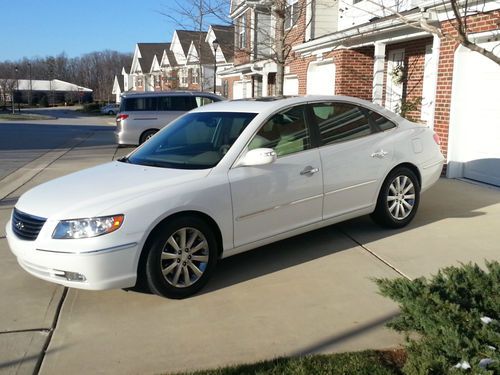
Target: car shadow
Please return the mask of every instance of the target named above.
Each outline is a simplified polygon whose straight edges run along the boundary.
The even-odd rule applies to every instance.
[[[260,277],[308,262],[358,247],[359,243],[353,240],[352,232],[363,232],[363,243],[369,242],[395,235],[450,218],[472,218],[486,214],[481,209],[488,206],[500,203],[500,189],[474,185],[466,182],[442,178],[432,189],[423,194],[419,209],[415,218],[407,227],[399,229],[389,229],[383,228],[374,223],[368,215],[326,227],[293,237],[221,260],[217,266],[215,273],[205,287],[197,295],[204,295]],[[144,293],[150,293],[147,287],[131,288],[131,290]]]
[[[214,275],[208,284],[199,294],[205,294],[307,262],[357,247],[358,243],[352,240],[351,233],[363,231],[363,243],[371,242],[451,218],[470,218],[486,215],[481,209],[496,204],[500,203],[500,189],[481,186],[475,186],[467,182],[447,179],[442,178],[435,186],[422,195],[420,206],[415,218],[407,227],[399,229],[391,229],[383,228],[373,222],[367,215],[300,235],[221,260]]]

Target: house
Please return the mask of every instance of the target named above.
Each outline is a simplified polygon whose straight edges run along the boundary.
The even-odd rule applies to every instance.
[[[123,79],[119,79],[117,75],[115,75],[114,80],[112,91],[112,95],[113,93],[115,96],[115,101],[116,103],[120,103],[121,101],[121,95],[124,91],[125,93],[124,86],[124,81]]]
[[[178,64],[178,87],[182,89],[197,90],[205,90],[213,85],[214,58],[212,52],[211,46],[206,42],[207,36],[207,32],[194,31],[190,30],[175,30],[171,43],[170,50],[173,54]]]
[[[234,26],[218,25],[211,25],[207,33],[205,41],[210,46],[213,56],[215,56],[216,68],[216,91],[224,96],[228,97],[228,86],[222,84],[226,81],[221,80],[220,75],[233,67],[234,53]],[[211,82],[211,87],[213,88],[213,82]],[[216,44],[217,49],[214,48]]]
[[[370,100],[393,111],[402,112],[408,118],[433,128],[440,137],[442,150],[447,160],[446,174],[450,177],[464,177],[500,186],[500,107],[498,103],[498,88],[500,84],[500,67],[479,53],[471,51],[452,39],[438,37],[410,24],[423,22],[439,27],[446,33],[456,33],[453,26],[453,14],[445,2],[433,0],[410,0],[394,2],[395,9],[401,17],[366,0],[315,0],[287,0],[287,17],[285,30],[291,50],[284,68],[284,95],[327,94],[348,95]],[[230,15],[235,24],[235,44],[234,67],[220,75],[227,81],[230,98],[253,97],[272,95],[277,68],[272,59],[266,59],[265,47],[272,43],[272,28],[268,28],[268,0],[232,0]],[[467,11],[467,25],[471,38],[481,46],[500,54],[500,6],[496,1],[487,0],[480,5],[469,3]],[[261,30],[271,30],[266,36]]]
[[[0,97],[4,103],[11,101],[11,90],[14,94],[15,102],[20,103],[30,103],[37,104],[45,101],[46,105],[54,105],[63,103],[84,102],[91,102],[93,90],[88,88],[64,81],[55,79],[51,80],[33,80],[26,79],[10,80],[0,79],[1,82],[9,81],[12,83],[9,90],[4,90],[4,85],[0,85]]]
[[[160,62],[165,50],[171,47],[169,43],[137,43],[135,49],[130,71],[130,75],[132,84],[130,90],[135,91],[156,91],[161,90],[161,71],[159,62]]]
[[[167,43],[168,47],[164,50],[159,63],[161,72],[161,90],[175,90],[178,86],[178,64],[174,54],[171,49],[171,43]]]

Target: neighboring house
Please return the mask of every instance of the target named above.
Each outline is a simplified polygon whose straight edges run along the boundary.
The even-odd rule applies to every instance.
[[[271,13],[271,2],[267,0],[233,0],[231,4],[230,15],[235,26],[234,45],[234,67],[220,74],[228,88],[229,97],[237,99],[251,97],[271,96],[276,94],[277,57],[276,52],[276,21]],[[320,0],[307,2],[300,0],[287,0],[285,23],[285,45],[292,45],[304,42],[305,29],[306,5],[312,15],[321,10],[322,22],[316,21],[315,26],[311,29],[314,35],[318,36],[331,29],[332,22],[327,18],[337,13],[323,10],[325,3],[336,3],[336,0]],[[284,93],[288,95],[298,94],[297,76],[286,71],[284,79]]]
[[[412,26],[389,11],[382,10],[370,1],[356,0],[287,0],[289,17],[286,21],[292,43],[292,51],[285,67],[284,95],[326,94],[347,95],[369,100],[397,112],[403,112],[407,118],[432,127],[441,138],[441,147],[447,159],[446,173],[450,177],[464,177],[500,186],[500,107],[497,102],[500,83],[500,67],[489,59],[446,38],[441,39],[434,35]],[[220,74],[228,86],[230,99],[274,95],[276,64],[270,59],[266,59],[267,47],[273,43],[273,35],[262,31],[271,29],[267,0],[232,0],[230,14],[235,26],[234,67]],[[469,3],[467,26],[472,38],[481,45],[500,54],[500,3],[487,0],[480,5]],[[451,13],[444,8],[443,2],[435,0],[405,0],[392,2],[407,21],[418,22],[423,18],[449,33],[454,31],[449,18]]]
[[[178,64],[178,87],[182,89],[197,90],[206,90],[213,86],[213,73],[214,59],[211,48],[206,41],[207,37],[207,32],[203,32],[187,30],[176,30],[173,36],[170,48]]]
[[[349,95],[371,100],[393,111],[405,113],[406,117],[432,127],[440,137],[443,152],[447,159],[447,177],[464,177],[500,186],[500,107],[498,103],[498,88],[500,84],[500,67],[485,57],[462,46],[451,40],[439,37],[410,26],[396,16],[385,16],[379,11],[379,17],[373,16],[377,11],[371,2],[354,0],[339,2],[337,12],[338,18],[331,20],[338,30],[320,37],[315,37],[314,22],[304,22],[305,42],[293,48],[294,59],[289,60],[286,72],[297,77],[297,93],[302,94],[326,94]],[[471,5],[467,24],[471,37],[481,45],[490,49],[496,46],[496,53],[500,55],[500,5],[493,1],[486,1],[480,8]],[[423,17],[448,32],[453,32],[448,13],[439,1],[413,0],[400,2],[398,11],[411,21],[417,21]],[[305,19],[312,19],[309,12]]]
[[[31,103],[38,104],[45,98],[47,104],[53,105],[74,102],[88,102],[92,101],[92,96],[93,90],[88,88],[71,83],[55,79],[51,80],[38,80],[21,79],[17,80],[10,80],[13,84],[14,95],[16,103],[28,103],[31,99]],[[0,97],[4,98],[5,102],[11,101],[11,92],[3,92],[2,85],[0,85]],[[6,81],[1,79],[0,81]]]
[[[160,60],[161,80],[161,90],[173,90],[178,88],[178,64],[175,58],[174,54],[171,50],[171,43],[167,43],[168,47],[164,50]]]
[[[112,92],[115,96],[115,101],[116,103],[120,103],[121,101],[121,95],[124,91],[125,93],[124,86],[124,81],[123,79],[119,79],[117,75],[115,75]]]
[[[207,33],[205,41],[211,48],[212,55],[215,55],[216,67],[217,72],[216,91],[224,96],[228,97],[228,89],[227,85],[223,85],[223,82],[228,82],[220,79],[220,75],[233,67],[234,53],[234,26],[215,25],[211,25]],[[214,48],[214,40],[218,45],[217,51]],[[213,90],[213,82],[211,82],[210,86]]]
[[[161,89],[161,72],[159,63],[163,55],[164,51],[170,47],[169,43],[137,43],[135,49],[130,71],[132,86],[129,90],[136,91],[156,91]]]

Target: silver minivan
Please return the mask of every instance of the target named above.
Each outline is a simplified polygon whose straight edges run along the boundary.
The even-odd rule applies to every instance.
[[[206,92],[186,91],[170,91],[166,92],[153,92],[127,93],[122,95],[120,108],[116,118],[116,123],[117,127],[115,133],[116,140],[119,145],[137,145],[141,144],[151,137],[159,130],[176,118],[189,111],[200,106],[214,102],[224,100],[224,98],[214,94]]]

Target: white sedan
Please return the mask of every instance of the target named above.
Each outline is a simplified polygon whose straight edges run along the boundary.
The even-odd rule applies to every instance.
[[[396,228],[406,226],[416,214],[421,193],[435,183],[440,175],[444,161],[436,134],[428,128],[408,121],[372,103],[354,98],[337,96],[312,96],[297,98],[219,102],[196,109],[174,121],[125,158],[50,181],[27,192],[18,201],[6,229],[9,245],[22,268],[36,277],[71,287],[96,290],[131,287],[140,279],[155,293],[172,298],[183,298],[200,290],[212,274],[219,259],[305,232],[369,213],[381,225]]]

